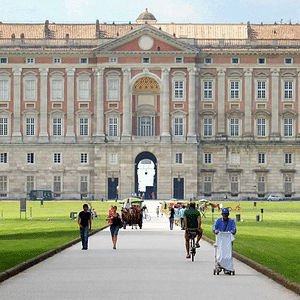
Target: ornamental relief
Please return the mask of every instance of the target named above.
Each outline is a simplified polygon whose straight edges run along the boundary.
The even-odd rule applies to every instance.
[[[142,77],[136,81],[133,87],[133,91],[136,92],[159,92],[160,90],[159,84],[153,79],[149,77]]]

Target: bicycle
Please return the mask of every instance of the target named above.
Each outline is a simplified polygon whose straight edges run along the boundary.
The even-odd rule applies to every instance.
[[[194,258],[196,254],[196,247],[195,240],[197,233],[198,232],[189,231],[190,248],[190,250],[191,260],[194,261]]]
[[[149,214],[145,213],[144,214],[144,219],[149,222],[150,220],[151,222],[151,216]]]

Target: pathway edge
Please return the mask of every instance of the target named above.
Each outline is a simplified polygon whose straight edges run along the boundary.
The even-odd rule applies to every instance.
[[[297,283],[285,277],[280,274],[275,272],[271,269],[260,264],[240,254],[234,251],[233,252],[233,257],[249,266],[259,272],[273,280],[288,289],[299,295],[300,295],[300,284]],[[203,239],[213,245],[216,242],[211,239],[205,236],[202,236],[202,240]]]
[[[23,262],[20,264],[0,273],[0,283],[12,277],[37,264],[58,253],[72,246],[81,241],[81,238],[77,238],[69,242],[58,247],[48,251],[28,260]],[[111,225],[104,225],[106,226],[93,230],[90,234],[90,236],[103,230],[110,226]]]

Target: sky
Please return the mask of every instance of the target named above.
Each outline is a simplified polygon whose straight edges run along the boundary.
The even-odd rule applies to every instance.
[[[20,23],[24,22],[29,23],[43,23],[47,20],[58,23],[95,23],[98,18],[101,24],[105,22],[126,23],[130,21],[134,23],[138,16],[147,8],[156,18],[159,23],[229,23],[234,24],[245,23],[248,21],[253,24],[259,24],[262,22],[266,24],[281,23],[300,23],[300,0],[209,0],[153,0],[149,1],[145,0],[132,0],[128,1],[120,0],[53,0],[49,1],[41,0],[0,0],[0,21],[5,23],[14,22]]]

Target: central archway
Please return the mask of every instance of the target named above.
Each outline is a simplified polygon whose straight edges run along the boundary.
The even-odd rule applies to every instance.
[[[153,194],[155,199],[157,198],[157,160],[155,156],[150,152],[145,151],[140,153],[135,160],[135,192],[138,196],[144,193],[144,199],[153,199]],[[147,174],[145,179],[143,184],[139,177],[141,177],[143,171]],[[153,175],[153,180],[152,178]]]

